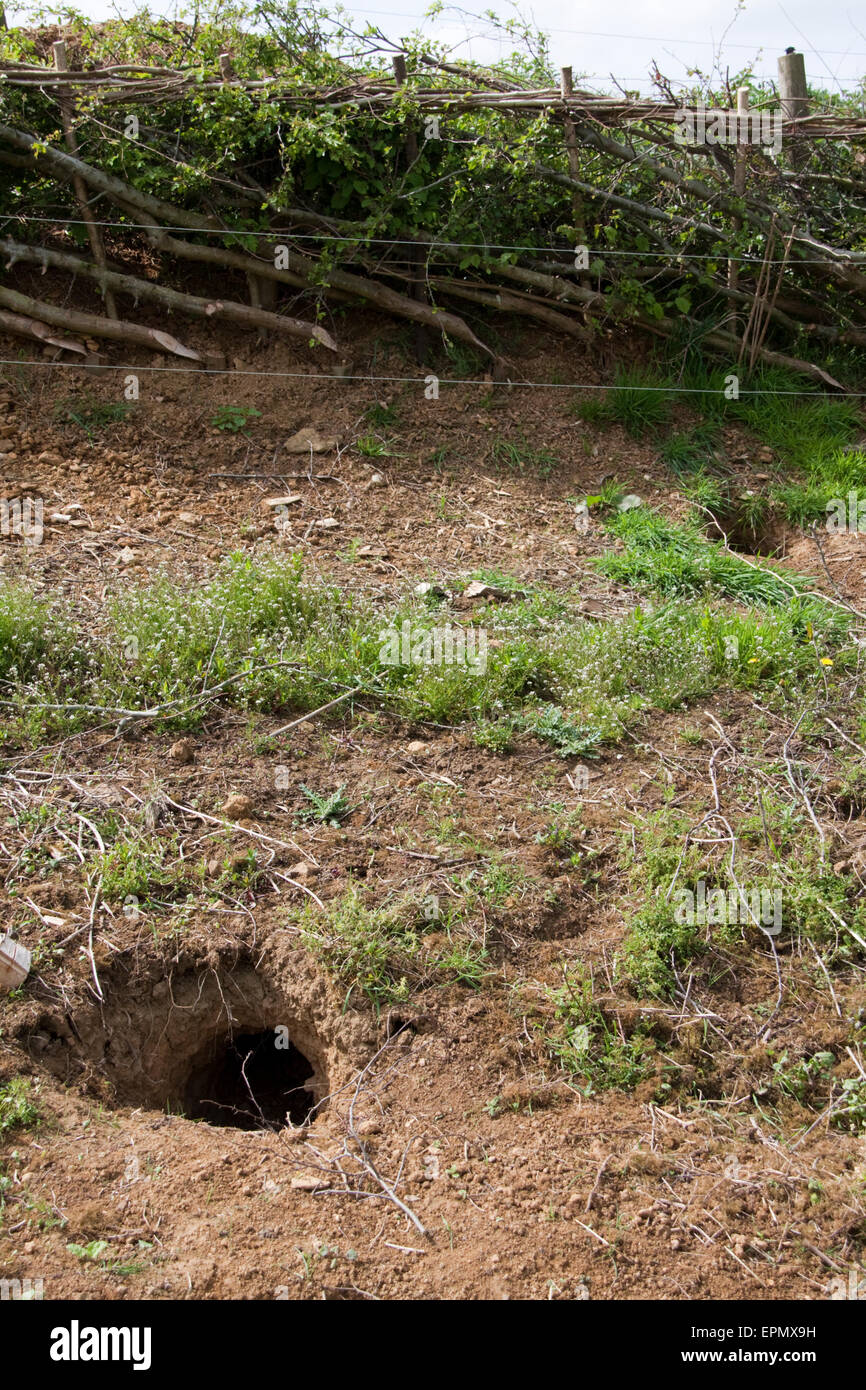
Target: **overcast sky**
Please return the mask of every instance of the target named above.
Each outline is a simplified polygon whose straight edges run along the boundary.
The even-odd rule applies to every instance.
[[[739,11],[735,0],[610,0],[603,5],[584,0],[525,0],[520,9],[550,34],[555,63],[573,65],[575,74],[592,77],[590,85],[610,87],[611,73],[625,86],[647,88],[647,74],[653,59],[671,80],[684,79],[690,67],[710,70],[714,57],[721,53],[721,67],[735,71],[753,61],[757,73],[775,77],[777,56],[790,45],[805,53],[808,77],[832,90],[855,88],[866,73],[866,10],[849,3],[815,5],[804,0],[749,0]],[[501,48],[482,21],[471,19],[471,12],[492,9],[504,18],[514,12],[506,0],[469,0],[466,13],[456,7],[433,21],[422,18],[430,0],[377,0],[359,0],[358,5],[346,0],[345,8],[359,19],[375,22],[391,37],[398,38],[420,27],[424,33],[453,45],[454,56],[491,59]],[[94,18],[106,18],[117,11],[111,0],[77,0],[77,7]],[[173,13],[172,0],[151,0],[150,8],[157,13]],[[135,7],[119,2],[121,13]],[[16,11],[7,4],[10,21]]]

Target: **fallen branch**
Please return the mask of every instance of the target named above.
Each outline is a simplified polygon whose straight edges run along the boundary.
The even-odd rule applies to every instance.
[[[46,324],[26,316],[0,311],[0,327],[16,335],[35,339],[44,344],[87,355],[87,348],[80,340],[56,335]]]
[[[63,308],[30,297],[0,286],[0,305],[31,318],[65,329],[115,341],[122,341],[149,348],[154,351],[170,353],[188,360],[201,361],[203,355],[186,346],[170,335],[159,330],[119,320],[112,320],[96,315]]]
[[[9,257],[9,268],[17,259],[65,270],[91,278],[104,289],[110,289],[134,298],[153,301],[173,311],[205,319],[226,318],[249,327],[262,328],[306,340],[313,338],[332,351],[337,352],[337,346],[330,334],[317,325],[229,300],[212,300],[180,292],[151,281],[109,270],[73,254],[19,243],[10,238],[0,238],[0,251]]]

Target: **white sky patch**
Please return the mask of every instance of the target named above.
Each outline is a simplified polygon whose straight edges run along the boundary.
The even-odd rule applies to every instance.
[[[805,53],[809,80],[830,90],[847,91],[858,88],[866,74],[866,16],[854,5],[816,7],[807,0],[751,0],[739,14],[734,0],[620,0],[603,6],[584,0],[532,0],[520,9],[550,35],[552,59],[556,65],[570,64],[586,85],[611,90],[611,74],[625,87],[650,92],[649,72],[654,61],[674,85],[688,80],[689,69],[711,70],[715,60],[733,75],[752,62],[756,75],[776,78],[776,59],[789,45]],[[362,0],[358,5],[347,3],[345,9],[360,22],[378,24],[390,38],[397,39],[419,29],[432,38],[452,44],[454,59],[492,61],[510,51],[509,42],[493,35],[484,21],[456,8],[432,20],[423,18],[429,0],[407,0],[400,6],[393,0]],[[136,6],[107,0],[78,0],[78,9],[96,20],[131,12]],[[492,9],[503,19],[515,12],[505,0],[479,0],[478,11]],[[153,12],[173,14],[171,1],[150,0]],[[6,5],[10,22],[14,22],[15,6]]]

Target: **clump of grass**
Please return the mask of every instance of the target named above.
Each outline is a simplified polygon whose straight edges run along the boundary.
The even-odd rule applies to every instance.
[[[347,988],[346,1002],[359,990],[378,1008],[407,1000],[413,991],[431,983],[459,982],[474,986],[481,982],[486,956],[484,948],[471,940],[457,939],[451,923],[446,924],[447,946],[443,948],[439,919],[426,917],[422,901],[408,894],[383,904],[372,906],[357,885],[352,885],[338,900],[328,904],[326,912],[306,907],[294,915],[303,943]]]
[[[428,461],[433,468],[437,473],[441,472],[451,456],[453,451],[447,446],[438,446],[432,450],[428,456]]]
[[[729,413],[778,454],[782,463],[813,474],[829,454],[839,451],[854,440],[863,427],[863,420],[856,402],[805,388],[802,380],[786,370],[767,366],[753,374],[737,400],[729,402]]]
[[[597,494],[590,494],[585,499],[587,507],[593,510],[597,508],[600,513],[607,513],[615,509],[625,494],[625,488],[615,477],[603,481]]]
[[[626,550],[621,554],[607,554],[596,562],[603,573],[619,582],[669,595],[697,595],[711,589],[730,598],[768,605],[785,605],[806,588],[808,580],[796,575],[783,577],[768,569],[745,561],[701,536],[696,520],[677,524],[645,508],[635,508],[612,519],[608,524],[609,531],[623,541]]]
[[[856,1134],[866,1132],[866,1079],[860,1075],[845,1078],[834,1084],[832,1074],[836,1064],[834,1052],[823,1050],[791,1061],[787,1051],[772,1060],[772,1083],[781,1093],[794,1099],[805,1108],[824,1111],[829,1097],[832,1102],[829,1108],[830,1122],[833,1127]]]
[[[27,1078],[18,1076],[13,1078],[0,1088],[0,1138],[18,1128],[25,1128],[35,1125],[39,1119],[39,1109],[31,1081]]]
[[[548,478],[559,461],[549,450],[533,446],[524,435],[515,440],[499,439],[494,442],[491,454],[494,463],[514,473],[533,472],[544,478]]]
[[[677,921],[676,902],[668,900],[667,892],[677,875],[679,887],[692,887],[700,872],[702,862],[698,846],[684,847],[690,823],[681,812],[666,806],[647,817],[640,829],[640,842],[629,833],[622,838],[622,862],[629,876],[630,896],[638,900],[639,906],[629,916],[622,949],[617,959],[617,973],[639,996],[670,997],[676,984],[675,970],[704,951],[705,945],[702,936],[703,928],[696,924]]]
[[[359,437],[355,442],[355,449],[364,457],[390,457],[392,453],[390,441],[378,435],[368,434]]]
[[[709,847],[688,839],[694,824],[683,813],[669,805],[641,820],[622,839],[622,865],[629,877],[629,896],[640,904],[630,917],[616,968],[620,978],[639,994],[670,998],[684,969],[694,972],[696,960],[704,956],[709,974],[716,942],[732,945],[760,928],[743,909],[718,921],[708,913],[704,924],[681,910],[680,889],[695,893],[702,879],[706,897],[717,888],[728,894],[741,887],[751,905],[766,891],[770,902],[778,895],[784,939],[821,946],[825,960],[846,963],[862,955],[861,940],[866,932],[866,909],[852,875],[833,872],[822,859],[820,844],[800,803],[764,793],[760,808],[731,821],[738,846],[736,880],[730,874],[730,843],[724,839]]]
[[[42,676],[51,679],[65,671],[75,647],[74,634],[49,603],[37,597],[22,585],[0,581],[0,681],[24,683]]]
[[[717,427],[710,423],[704,422],[687,432],[673,432],[662,444],[659,453],[662,462],[679,478],[692,477],[705,472],[716,460],[716,452],[719,441],[719,433]]]
[[[827,515],[827,503],[834,497],[839,495],[835,488],[813,481],[797,481],[779,485],[774,489],[773,496],[775,502],[792,525],[803,528],[815,523],[825,522]]]
[[[455,875],[451,881],[458,895],[458,906],[445,905],[445,921],[449,927],[457,927],[469,914],[480,913],[484,908],[493,909],[513,904],[522,897],[527,888],[527,880],[524,872],[519,866],[506,864],[495,858],[480,868],[474,867],[460,875]]]
[[[836,874],[821,860],[820,849],[805,813],[796,812],[791,819],[792,829],[786,834],[771,825],[770,834],[778,834],[782,863],[775,866],[771,877],[767,870],[753,874],[753,881],[780,888],[783,896],[783,917],[786,935],[796,940],[808,940],[821,947],[825,959],[842,963],[861,957],[864,953],[860,941],[866,938],[866,907],[857,875],[846,872]]]
[[[398,421],[399,415],[396,405],[379,402],[375,402],[365,410],[365,418],[370,425],[377,429],[382,429],[395,425]]]
[[[866,503],[866,451],[853,446],[863,433],[864,421],[858,402],[824,394],[788,370],[764,365],[742,382],[738,399],[725,399],[725,370],[708,367],[706,363],[692,356],[681,379],[681,385],[692,389],[682,398],[707,417],[702,444],[723,420],[738,422],[775,453],[775,469],[789,474],[786,478],[777,478],[771,489],[771,501],[793,525],[802,526],[826,520],[828,504],[834,499],[847,498],[849,491],[862,489]],[[688,472],[691,461],[698,462],[686,436],[672,436],[661,452],[675,471]]]
[[[838,785],[833,785],[834,800],[841,811],[847,815],[862,815],[866,810],[866,770],[860,757],[843,761]]]
[[[297,920],[303,944],[348,988],[347,1003],[355,990],[361,991],[378,1007],[407,999],[410,991],[410,976],[417,979],[423,947],[419,920],[410,918],[399,906],[369,907],[357,887],[353,886],[337,902],[330,904],[326,916],[305,907]]]
[[[575,414],[586,423],[594,425],[606,425],[611,423],[613,418],[606,399],[603,395],[597,396],[590,395],[585,398],[578,398],[574,406]]]
[[[128,898],[145,899],[156,889],[178,888],[184,873],[179,878],[178,869],[184,862],[177,860],[177,842],[147,834],[139,834],[132,830],[126,830],[96,858],[95,865],[102,880],[102,892],[108,901],[122,901]]]
[[[486,567],[471,571],[469,578],[519,596],[526,594],[527,590],[526,581],[497,568]]]
[[[96,434],[115,424],[124,422],[134,408],[132,402],[120,401],[98,402],[88,395],[80,399],[61,404],[55,413],[63,419],[75,424],[84,432],[88,439],[92,441]]]
[[[306,585],[298,557],[258,566],[247,557],[230,556],[214,581],[192,590],[161,578],[145,589],[126,592],[108,606],[112,635],[102,646],[102,677],[108,702],[135,708],[144,703],[193,702],[205,691],[232,680],[235,699],[259,708],[272,707],[297,695],[300,704],[330,688],[300,675],[306,645],[313,637],[324,676],[341,663],[336,650],[328,647],[336,626],[343,628],[351,621],[351,605],[340,614],[337,592],[326,585]]]
[[[580,807],[570,810],[561,805],[547,808],[557,814],[535,836],[536,843],[546,846],[556,854],[564,856],[572,869],[583,871],[587,863],[596,857],[596,852],[591,849],[580,849],[580,841],[582,828],[582,812]]]
[[[460,380],[471,379],[480,373],[484,364],[484,360],[478,351],[470,346],[453,339],[445,337],[444,342],[444,351],[455,379]]]
[[[663,381],[655,375],[641,370],[630,369],[618,371],[613,385],[602,400],[592,398],[578,403],[577,411],[586,422],[601,424],[619,423],[631,437],[641,440],[658,436],[668,423],[670,416],[670,394]]]
[[[670,397],[658,376],[638,370],[631,369],[618,374],[608,399],[611,415],[633,438],[640,439],[657,435],[667,425],[670,414]]]
[[[66,1247],[67,1251],[81,1261],[97,1263],[103,1273],[123,1277],[128,1277],[143,1272],[148,1264],[135,1261],[127,1262],[103,1259],[104,1252],[110,1248],[109,1240],[95,1239],[84,1245],[74,1242],[67,1243]],[[136,1246],[141,1252],[152,1249],[152,1243],[139,1239]]]
[[[708,423],[717,427],[730,413],[730,403],[726,396],[728,367],[715,364],[703,354],[698,346],[686,344],[685,355],[677,364],[675,373],[669,378],[671,386],[680,390],[682,404],[692,410],[699,411]]]
[[[730,505],[730,485],[718,476],[701,469],[683,481],[682,490],[684,497],[692,502],[705,520],[707,512],[717,516],[726,511]]]
[[[843,503],[843,525],[852,530],[866,531],[866,449],[845,449],[822,452],[805,479],[781,483],[774,488],[773,499],[783,510],[792,523],[801,526],[826,523],[830,527],[836,524],[839,503]]]
[[[516,725],[514,718],[486,719],[482,718],[475,721],[472,731],[473,741],[480,747],[493,752],[502,753],[508,752],[512,748]]]
[[[675,903],[667,901],[662,894],[652,897],[629,918],[623,947],[617,962],[618,974],[640,995],[665,998],[672,997],[676,981],[675,971],[705,952],[707,948],[702,928],[695,924],[678,920]],[[684,879],[681,886],[689,886]]]
[[[744,489],[735,499],[736,520],[741,531],[745,531],[755,539],[768,520],[771,508],[770,500],[765,493],[751,489]]]
[[[557,988],[545,987],[542,998],[552,1009],[552,1017],[538,1025],[548,1052],[570,1077],[582,1078],[584,1094],[613,1089],[630,1090],[642,1081],[651,1070],[655,1045],[641,1023],[628,1036],[610,1025],[595,1000],[592,982],[588,975],[580,970],[563,968],[563,985]]]
[[[94,662],[92,643],[81,635],[71,615],[60,604],[48,604],[22,585],[0,581],[0,704],[7,712],[7,724],[0,727],[0,738],[24,737],[37,744],[46,730],[61,728],[69,730],[80,727],[93,717],[82,710],[72,709],[66,715],[51,707],[83,702],[89,688]]]
[[[204,888],[217,893],[223,887],[252,887],[261,872],[255,849],[251,847],[244,852],[230,852],[227,843],[221,855],[211,848],[207,857],[195,860],[181,855],[177,834],[161,836],[139,831],[129,826],[109,826],[102,830],[106,848],[93,857],[94,867],[101,881],[101,890],[107,901],[165,907]]]

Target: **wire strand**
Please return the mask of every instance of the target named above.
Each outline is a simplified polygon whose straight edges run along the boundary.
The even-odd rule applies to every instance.
[[[312,380],[352,383],[357,382],[426,385],[429,377],[434,377],[438,386],[472,386],[488,388],[493,383],[475,378],[457,379],[439,377],[436,373],[427,373],[424,377],[378,376],[363,374],[344,374],[219,368],[187,367],[164,367],[99,363],[98,372],[112,371],[138,375],[143,373],[208,375],[253,378]],[[723,387],[675,387],[640,385],[632,387],[606,383],[533,382],[517,380],[506,384],[512,388],[589,391],[630,390],[675,395],[718,395],[723,393]],[[0,359],[0,367],[31,367],[88,371],[86,364],[78,362],[43,362],[36,359]],[[755,388],[741,388],[737,395],[808,397],[828,396],[832,399],[839,399],[838,392],[795,390],[784,391]],[[866,392],[846,392],[844,398],[866,399]]]
[[[574,249],[551,246],[526,246],[490,243],[466,243],[440,240],[402,239],[395,237],[380,238],[324,233],[299,233],[286,229],[268,230],[217,228],[197,228],[112,221],[87,222],[83,219],[46,217],[13,214],[6,217],[6,223],[33,223],[69,226],[95,225],[102,228],[149,231],[244,238],[254,237],[275,240],[282,236],[291,241],[310,241],[333,242],[361,246],[403,246],[531,253],[554,255],[566,251],[571,255]],[[712,261],[729,259],[730,252],[700,253],[685,250],[673,257],[663,251],[616,250],[604,248],[596,251],[587,246],[590,257],[603,258],[665,259],[672,265],[683,259]],[[851,257],[799,258],[794,263],[783,258],[767,260],[762,256],[736,255],[739,263],[803,265],[856,264],[866,263],[866,252],[858,258],[856,254]]]

